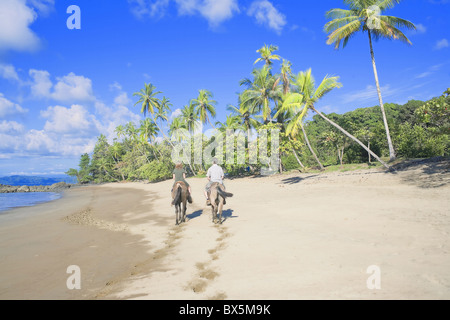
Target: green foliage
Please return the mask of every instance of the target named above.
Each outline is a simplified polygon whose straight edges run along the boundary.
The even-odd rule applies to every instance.
[[[437,156],[443,156],[449,153],[450,141],[448,135],[438,135],[434,134],[434,130],[429,130],[419,125],[413,125],[409,123],[400,124],[399,134],[395,136],[397,140],[396,143],[399,156],[400,155],[407,158],[423,158]]]
[[[288,154],[290,155],[284,156],[281,159],[283,166],[285,170],[290,171],[288,170],[300,169],[301,167],[297,160],[293,154]]]
[[[164,180],[172,178],[172,174],[174,167],[173,163],[167,161],[163,161],[153,160],[153,161],[143,166],[138,169],[138,175],[143,178],[148,180],[151,182],[155,182]]]

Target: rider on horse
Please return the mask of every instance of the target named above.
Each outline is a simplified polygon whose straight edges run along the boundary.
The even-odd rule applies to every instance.
[[[189,203],[192,203],[191,193],[191,189],[190,186],[185,179],[186,179],[186,172],[184,168],[183,169],[183,164],[180,162],[178,162],[175,167],[174,171],[173,172],[173,176],[174,182],[173,187],[175,187],[175,184],[178,182],[183,182],[186,186],[188,189],[188,194],[187,199]]]
[[[225,187],[223,183],[224,175],[223,169],[218,165],[218,160],[217,158],[213,158],[213,165],[208,169],[207,174],[208,183],[205,187],[205,191],[204,193],[207,201],[206,203],[208,206],[211,205],[210,198],[209,200],[210,189],[213,183],[219,183],[223,185]],[[224,201],[224,205],[226,203],[225,199]]]

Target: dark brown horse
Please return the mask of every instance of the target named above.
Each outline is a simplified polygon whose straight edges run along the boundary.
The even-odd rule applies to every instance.
[[[177,182],[172,190],[172,205],[175,205],[176,221],[176,225],[179,225],[181,223],[186,221],[186,216],[187,202],[188,192],[186,184],[184,182],[178,181],[180,182]]]
[[[210,196],[212,211],[212,222],[215,223],[216,218],[221,225],[222,223],[222,214],[224,202],[227,197],[233,197],[233,194],[226,192],[224,187],[222,184],[218,183],[214,183],[211,185],[210,192]]]

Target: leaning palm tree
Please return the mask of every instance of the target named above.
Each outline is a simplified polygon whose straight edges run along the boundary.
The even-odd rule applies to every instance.
[[[282,58],[278,55],[272,53],[278,50],[278,46],[273,45],[267,46],[269,45],[264,45],[264,46],[256,51],[258,53],[262,56],[253,63],[255,64],[261,61],[263,61],[264,62],[266,66],[270,68],[273,63],[272,59],[273,60],[279,60]]]
[[[388,165],[369,149],[359,140],[337,124],[328,118],[315,108],[315,102],[333,89],[341,87],[341,85],[338,81],[338,77],[332,77],[326,76],[316,90],[311,90],[315,87],[311,84],[305,84],[305,89],[302,90],[313,92],[312,99],[305,99],[304,94],[297,92],[292,92],[285,96],[283,103],[280,109],[283,112],[289,111],[292,112],[293,116],[287,127],[287,131],[294,135],[302,126],[303,119],[306,115],[309,108],[315,112],[326,121],[346,135],[348,137],[360,145],[376,159],[388,169],[392,169]],[[311,76],[309,79],[313,79]]]
[[[344,3],[348,5],[350,9],[332,9],[326,13],[327,18],[332,19],[324,27],[325,32],[329,34],[327,44],[334,44],[337,50],[340,46],[345,47],[350,39],[358,32],[367,32],[369,40],[370,50],[378,97],[386,132],[389,149],[390,161],[395,160],[395,153],[391,139],[388,125],[381,94],[372,43],[372,39],[387,38],[393,40],[400,40],[411,45],[410,41],[398,28],[404,27],[408,29],[415,29],[415,25],[411,22],[400,18],[381,14],[386,10],[391,8],[402,0],[344,0]]]
[[[324,168],[311,145],[305,130],[303,123],[304,120],[308,111],[308,106],[312,106],[327,93],[333,89],[343,86],[338,81],[338,77],[328,77],[327,75],[316,89],[315,80],[311,73],[311,69],[309,69],[305,72],[300,72],[294,79],[294,86],[297,92],[301,94],[303,99],[302,102],[305,106],[300,114],[294,110],[286,110],[282,108],[279,110],[286,111],[294,116],[287,126],[286,131],[289,135],[290,134],[294,139],[297,135],[300,128],[303,134],[304,139],[311,153],[323,171]],[[292,104],[291,107],[299,107],[295,104]]]
[[[209,90],[201,89],[203,90],[199,90],[199,94],[197,98],[191,100],[192,105],[196,108],[196,113],[200,120],[205,124],[208,122],[212,128],[216,128],[213,125],[210,120],[210,116],[214,118],[216,114],[215,107],[217,103],[214,99],[212,101],[213,95]]]

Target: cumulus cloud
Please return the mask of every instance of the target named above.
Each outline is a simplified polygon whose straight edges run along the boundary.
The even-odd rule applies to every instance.
[[[0,77],[1,77],[8,80],[20,82],[20,79],[17,72],[16,71],[14,66],[9,64],[0,64]]]
[[[90,114],[86,108],[80,105],[73,105],[69,108],[59,106],[49,107],[45,110],[41,111],[40,113],[43,118],[48,119],[45,124],[44,129],[47,132],[63,134],[72,134],[82,136],[90,136],[99,134],[98,128],[99,124],[95,116]]]
[[[30,25],[37,19],[37,12],[27,5],[25,0],[2,0],[0,3],[0,51],[12,50],[19,51],[33,51],[37,49],[40,43],[38,36],[30,29]]]
[[[32,93],[37,97],[41,97],[50,98],[59,101],[85,101],[94,100],[92,88],[92,81],[88,78],[76,75],[72,72],[65,76],[57,78],[57,82],[54,86],[48,72],[43,70],[37,70],[31,69],[29,74],[33,80],[31,87]]]
[[[25,128],[24,127],[23,125],[15,121],[10,121],[2,120],[4,121],[0,122],[0,133],[4,133],[15,134],[23,132]]]
[[[285,16],[276,9],[270,1],[266,0],[258,0],[251,3],[249,10],[248,8],[247,14],[255,18],[258,24],[265,25],[279,34],[280,34],[287,22]]]
[[[1,92],[0,94],[0,117],[2,118],[6,118],[7,116],[11,116],[23,114],[27,113],[28,111],[29,110],[25,109],[19,105],[14,103],[6,98],[4,96]]]

